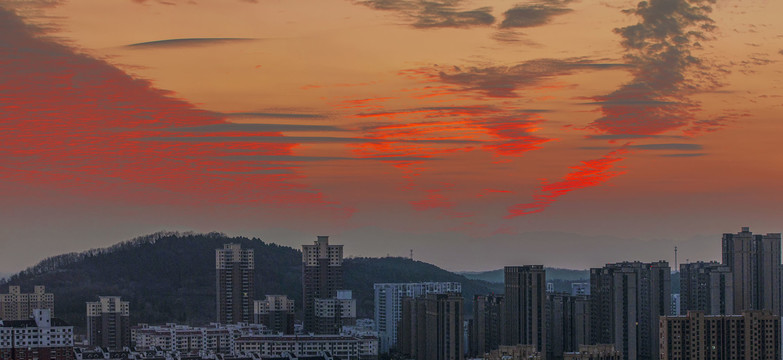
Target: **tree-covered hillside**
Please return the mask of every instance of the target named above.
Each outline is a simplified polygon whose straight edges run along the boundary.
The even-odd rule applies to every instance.
[[[220,248],[226,243],[240,243],[242,247],[254,249],[256,266],[256,299],[261,299],[266,294],[286,294],[296,300],[297,310],[301,310],[301,251],[292,248],[264,242],[257,238],[231,237],[217,233],[202,234],[158,233],[118,244],[109,248],[62,255],[47,259],[35,266],[0,282],[0,292],[7,292],[7,285],[21,285],[24,292],[31,291],[33,285],[46,285],[47,291],[55,294],[55,315],[82,329],[85,323],[86,301],[95,301],[99,295],[116,295],[131,302],[131,322],[161,323],[170,322],[201,324],[215,320],[215,249]],[[503,291],[496,285],[481,281],[467,279],[429,264],[402,258],[357,258],[344,260],[345,287],[354,292],[359,317],[373,317],[373,282],[456,281],[463,283],[463,293],[469,310],[474,294]]]

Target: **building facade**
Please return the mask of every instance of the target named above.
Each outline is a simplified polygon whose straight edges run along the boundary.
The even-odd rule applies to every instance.
[[[622,352],[624,359],[653,360],[658,359],[659,348],[658,339],[659,316],[669,315],[670,309],[671,293],[670,267],[666,261],[652,263],[628,262],[608,264],[604,267],[591,269],[591,320],[590,344],[614,344],[617,350]]]
[[[249,323],[253,321],[253,301],[255,294],[254,250],[250,249],[242,249],[240,244],[225,244],[223,249],[216,249],[216,274],[217,322],[223,324],[235,324],[240,322]]]
[[[212,355],[216,354],[235,355],[235,339],[244,336],[278,336],[275,334],[271,334],[267,328],[260,324],[213,324],[203,327],[194,327],[170,323],[163,326],[152,326],[145,324],[140,324],[131,329],[133,345],[137,351],[160,350],[186,355]]]
[[[697,262],[680,264],[680,311],[676,315],[685,314],[689,311],[701,311],[709,315],[721,315],[734,314],[734,305],[733,301],[734,295],[733,276],[729,267],[716,262]]]
[[[340,334],[343,326],[352,326],[356,324],[356,300],[352,298],[352,291],[348,290],[338,290],[336,296],[332,298],[316,298],[314,307],[315,325],[315,333],[320,334],[329,334],[333,335]]]
[[[9,286],[8,294],[0,294],[0,319],[5,320],[27,320],[32,318],[34,309],[46,309],[50,311],[51,316],[54,316],[54,294],[45,292],[45,287],[40,285],[34,286],[34,291],[31,293],[22,293],[20,286]]]
[[[51,317],[50,309],[35,309],[31,318],[24,320],[0,320],[0,359],[31,360],[74,360],[73,345],[73,327],[58,319]]]
[[[741,232],[735,234],[723,233],[722,246],[722,263],[729,267],[732,274],[733,292],[733,313],[738,314],[745,310],[767,310],[780,317],[781,300],[780,275],[779,269],[781,262],[781,233],[771,233],[764,235],[754,235],[747,227],[743,227]]]
[[[543,265],[531,265],[527,266],[508,266],[504,267],[505,287],[505,345],[534,345],[537,352],[545,353],[547,348],[546,337],[547,333],[546,326],[546,279]]]
[[[294,300],[289,298],[285,295],[266,295],[265,300],[258,300],[254,301],[254,322],[258,324],[263,324],[273,333],[280,333],[288,335],[294,334],[295,313]]]
[[[305,332],[315,332],[317,328],[315,312],[315,300],[333,298],[337,297],[337,291],[344,288],[343,277],[343,245],[330,245],[328,236],[319,236],[313,245],[302,245],[302,271],[304,326]]]
[[[588,282],[581,282],[579,283],[572,283],[571,286],[571,295],[577,296],[578,295],[590,295],[590,283]]]
[[[504,295],[474,295],[473,318],[471,323],[470,348],[469,354],[476,356],[480,356],[485,354],[500,347],[504,340],[505,322],[505,310]]]
[[[536,349],[535,345],[525,345],[519,344],[514,346],[502,345],[497,349],[491,351],[480,358],[486,360],[543,360],[543,355]]]
[[[441,294],[452,293],[461,293],[462,289],[460,283],[456,282],[424,282],[420,283],[384,283],[374,284],[374,319],[379,338],[380,353],[387,353],[393,348],[397,346],[398,325],[402,316],[402,299],[406,297],[414,298],[431,293]]]
[[[373,360],[378,358],[378,339],[373,337],[355,337],[336,335],[280,335],[276,336],[245,336],[235,339],[235,355],[257,355],[263,358],[280,357],[290,353],[298,358],[312,357],[327,353],[336,358],[347,360]]]
[[[579,351],[580,345],[590,344],[590,302],[588,296],[573,296],[566,293],[552,293],[547,295],[546,319],[547,339],[546,359],[551,360],[558,360],[563,359],[563,353]]]
[[[130,327],[130,319],[129,302],[122,301],[120,297],[114,296],[100,296],[98,302],[89,302],[86,304],[87,310],[87,328],[88,342],[91,346],[98,347],[103,347],[114,350],[129,347],[131,338]]]
[[[742,360],[746,359],[761,360],[778,360],[781,358],[780,341],[780,318],[767,311],[746,311],[739,315],[707,315],[700,311],[693,311],[685,315],[660,317],[660,328],[661,360]]]
[[[465,351],[464,336],[463,299],[461,294],[439,294],[431,293],[415,298],[404,298],[402,304],[402,318],[398,327],[398,346],[401,353],[410,359],[423,360],[463,360]]]
[[[622,353],[615,349],[614,345],[608,344],[599,344],[597,345],[580,345],[578,351],[564,353],[563,356],[564,360],[622,360]]]

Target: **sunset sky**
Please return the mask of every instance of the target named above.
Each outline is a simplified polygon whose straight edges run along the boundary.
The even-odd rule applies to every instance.
[[[579,269],[622,260],[673,260],[673,246],[680,247],[680,260],[712,260],[720,258],[720,234],[749,226],[756,233],[783,232],[783,154],[781,147],[783,100],[783,2],[771,0],[661,0],[639,1],[551,0],[527,1],[403,0],[0,0],[0,272],[16,272],[48,256],[106,246],[157,230],[216,231],[297,247],[313,241],[317,235],[329,235],[352,256],[409,256],[452,270],[485,270],[526,263]]]

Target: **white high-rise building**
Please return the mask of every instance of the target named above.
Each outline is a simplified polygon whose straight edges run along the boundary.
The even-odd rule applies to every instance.
[[[384,283],[374,284],[374,315],[376,327],[379,338],[379,349],[381,353],[386,353],[391,348],[397,346],[397,328],[402,316],[402,297],[416,297],[431,293],[437,294],[456,293],[461,293],[461,283],[453,282],[424,282],[422,283]]]

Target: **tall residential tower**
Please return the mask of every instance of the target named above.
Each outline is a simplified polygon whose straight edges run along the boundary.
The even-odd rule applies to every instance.
[[[225,244],[223,249],[216,249],[217,322],[222,324],[249,323],[253,321],[254,277],[254,253],[252,249],[242,249],[239,244]]]
[[[131,333],[130,335],[129,302],[121,300],[120,296],[100,296],[98,302],[90,302],[86,303],[88,341],[91,346],[98,347],[103,347],[115,350],[130,346]]]
[[[537,352],[546,353],[546,317],[545,313],[547,297],[546,290],[545,271],[542,265],[529,265],[527,266],[508,266],[504,267],[505,285],[505,294],[504,298],[505,312],[505,345],[534,345]]]
[[[755,235],[751,233],[748,227],[743,227],[741,232],[735,234],[723,233],[722,246],[722,255],[723,265],[727,265],[731,271],[733,279],[733,301],[734,309],[733,314],[739,314],[744,310],[764,310],[771,311],[775,315],[780,316],[780,271],[781,257],[781,233],[772,233],[764,235]]]
[[[302,275],[304,319],[304,329],[308,332],[315,332],[317,327],[315,309],[316,299],[336,298],[338,290],[343,290],[343,245],[329,245],[328,236],[318,236],[314,245],[302,245]]]
[[[604,267],[591,269],[591,304],[590,335],[592,344],[614,344],[616,349],[622,352],[624,359],[657,360],[659,356],[659,317],[670,314],[671,290],[671,271],[667,261],[660,261],[651,263],[627,262],[608,264]]]

